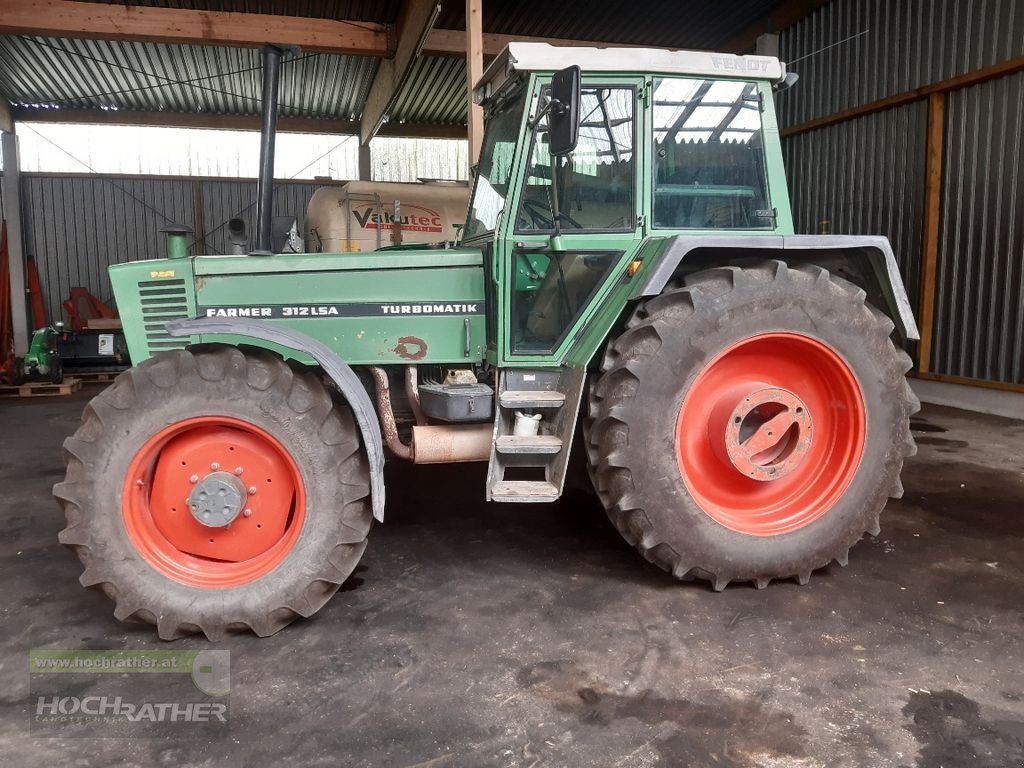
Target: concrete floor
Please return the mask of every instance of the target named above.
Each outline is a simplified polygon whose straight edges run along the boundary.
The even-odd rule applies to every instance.
[[[59,444],[75,426],[85,395],[63,400],[0,403],[2,618],[0,625],[0,764],[7,766],[126,765],[479,766],[676,766],[725,768],[799,766],[1007,768],[1024,764],[1024,423],[930,406],[916,420],[921,451],[905,470],[906,496],[883,515],[883,534],[854,548],[849,568],[819,571],[806,588],[784,582],[762,591],[739,585],[716,595],[701,584],[677,584],[626,547],[594,504],[577,498],[552,506],[501,506],[482,503],[483,473],[478,467],[393,472],[387,524],[375,527],[357,576],[316,616],[265,640],[242,635],[220,645],[232,651],[231,725],[223,740],[40,739],[27,734],[27,653],[30,648],[206,648],[204,640],[159,643],[150,629],[117,623],[104,596],[78,587],[79,563],[55,543],[62,521],[49,489],[62,475]]]

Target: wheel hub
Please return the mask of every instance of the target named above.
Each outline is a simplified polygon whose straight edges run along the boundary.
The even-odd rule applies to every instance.
[[[223,528],[229,526],[239,515],[245,507],[248,497],[245,486],[239,478],[229,472],[217,471],[208,474],[197,483],[188,497],[188,504],[192,515],[200,524],[212,528]]]
[[[770,481],[782,478],[796,470],[806,456],[812,444],[812,420],[808,408],[797,395],[786,389],[768,386],[753,391],[737,403],[730,413],[725,430],[725,443],[726,455],[733,466],[744,475],[758,481]]]
[[[828,512],[846,491],[855,476],[866,445],[866,404],[855,373],[835,350],[815,338],[795,332],[768,332],[741,339],[719,351],[703,368],[684,397],[677,420],[675,449],[680,473],[690,495],[703,512],[726,528],[748,535],[775,536],[801,529]]]
[[[139,450],[129,468],[123,495],[124,522],[134,544],[151,565],[175,580],[201,587],[235,586],[254,580],[277,566],[296,543],[305,515],[305,496],[297,464],[275,437],[253,424],[229,417],[199,416],[171,424],[150,438]]]

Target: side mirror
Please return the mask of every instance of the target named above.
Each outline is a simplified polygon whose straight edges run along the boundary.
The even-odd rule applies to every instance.
[[[548,119],[549,123],[549,151],[552,157],[567,155],[575,149],[578,139],[581,83],[579,67],[575,65],[556,72],[552,78]]]

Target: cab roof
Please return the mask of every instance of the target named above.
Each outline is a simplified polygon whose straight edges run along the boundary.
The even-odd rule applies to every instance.
[[[482,104],[498,92],[514,73],[534,71],[552,72],[577,64],[584,74],[599,72],[623,74],[669,74],[721,78],[740,78],[782,82],[786,74],[785,65],[774,57],[691,50],[673,50],[653,48],[588,47],[556,46],[546,43],[509,43],[488,66],[474,89],[474,101]]]

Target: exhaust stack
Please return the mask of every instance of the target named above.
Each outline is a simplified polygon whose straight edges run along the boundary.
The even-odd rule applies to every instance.
[[[273,253],[272,225],[273,205],[273,178],[281,60],[286,55],[297,55],[301,50],[292,46],[267,45],[262,50],[263,79],[262,84],[262,115],[257,210],[256,248],[252,255],[269,255]]]

